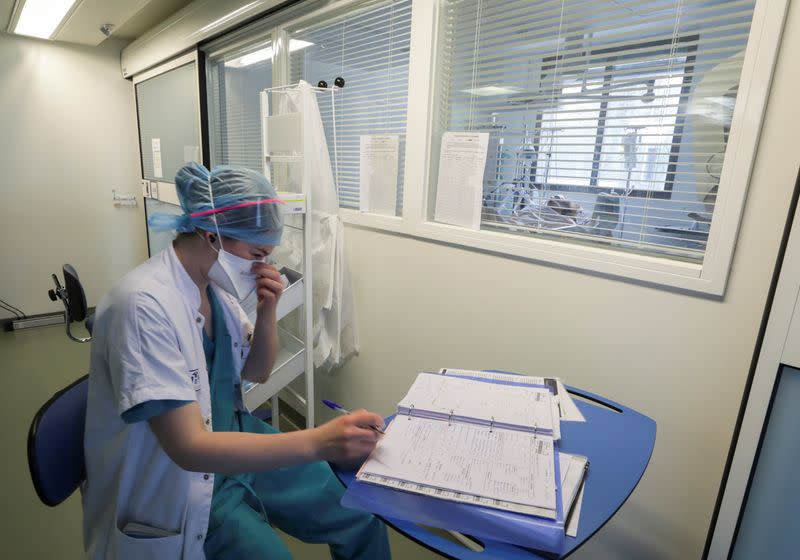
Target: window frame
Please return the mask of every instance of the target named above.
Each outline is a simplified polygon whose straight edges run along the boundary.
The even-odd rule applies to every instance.
[[[441,130],[437,128],[441,99],[441,39],[443,31],[443,0],[414,0],[412,10],[406,157],[403,207],[399,216],[383,216],[342,208],[340,212],[345,222],[354,226],[398,234],[565,268],[713,296],[724,294],[757,147],[789,0],[756,0],[744,58],[737,101],[734,109],[724,163],[719,182],[725,188],[720,188],[702,263],[693,263],[665,257],[637,254],[603,246],[592,246],[539,236],[525,236],[491,230],[474,230],[435,222],[432,218]]]

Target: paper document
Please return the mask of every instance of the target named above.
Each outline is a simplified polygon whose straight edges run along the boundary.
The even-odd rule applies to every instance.
[[[562,421],[585,421],[585,419],[567,390],[560,378],[548,378],[537,376],[518,375],[505,373],[449,368],[444,368],[438,371],[443,375],[459,377],[483,379],[535,386],[548,386],[556,397],[559,404],[559,416]]]
[[[360,140],[360,211],[392,215],[396,215],[397,197],[397,187],[399,152],[399,135],[361,135]]]
[[[568,536],[576,536],[578,522],[582,500],[585,477],[588,466],[588,461],[586,457],[559,452],[559,464],[561,487],[562,508],[568,521],[565,531]]]
[[[152,138],[151,143],[153,159],[153,172],[155,178],[162,178],[163,174],[160,138]]]
[[[519,375],[497,372],[471,370],[452,368],[442,368],[439,373],[450,376],[457,376],[490,380],[510,382],[517,384],[536,386],[545,386],[545,378],[538,376]]]
[[[515,386],[484,382],[431,373],[420,373],[406,395],[398,404],[398,411],[404,414],[428,416],[443,419],[463,421],[486,425],[532,430],[539,432],[551,433],[558,428],[558,411],[554,409],[550,390],[543,387]]]
[[[556,503],[554,444],[552,438],[530,433],[500,429],[488,430],[482,426],[438,421],[422,418],[398,416],[388,427],[386,433],[357,475],[359,479],[368,482],[377,482],[377,476],[412,484],[405,486],[398,484],[398,488],[411,491],[416,484],[485,498],[488,506],[514,510],[514,504],[544,509],[550,518],[555,518]]]
[[[578,527],[584,492],[584,485],[581,485],[573,507],[573,510],[569,518],[565,532],[566,535],[572,537],[576,537],[578,532]]]
[[[574,399],[569,394],[561,379],[557,379],[558,391],[560,406],[561,419],[564,421],[571,421],[586,422],[585,418],[575,403]]]
[[[445,132],[442,138],[436,196],[435,221],[461,226],[477,230],[480,229],[484,170],[486,161],[489,138],[489,133]]]

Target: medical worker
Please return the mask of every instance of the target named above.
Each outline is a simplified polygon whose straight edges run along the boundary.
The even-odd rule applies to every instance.
[[[280,240],[283,226],[276,194],[266,177],[249,170],[223,166],[210,171],[193,162],[180,169],[175,180],[183,214],[176,217],[152,216],[150,226],[179,232],[173,244],[126,275],[98,305],[92,343],[85,439],[87,481],[83,492],[85,545],[90,559],[247,559],[282,560],[292,557],[272,526],[307,542],[329,544],[332,558],[376,560],[390,558],[385,527],[372,515],[340,506],[343,489],[325,460],[354,466],[375,447],[377,434],[366,426],[383,424],[381,416],[362,410],[315,428],[283,434],[249,414],[242,405],[242,380],[267,381],[278,350],[276,306],[283,288],[279,272],[265,260]],[[238,303],[255,290],[258,300],[255,324],[251,325]]]

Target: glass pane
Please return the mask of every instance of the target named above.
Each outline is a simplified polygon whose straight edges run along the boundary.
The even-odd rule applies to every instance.
[[[200,136],[197,75],[196,63],[192,62],[142,82],[136,85],[136,91],[143,173],[143,178],[172,182],[177,171],[187,161],[202,161]]]
[[[148,251],[149,256],[153,256],[161,251],[169,245],[175,237],[175,231],[154,231],[148,225],[147,229]],[[146,219],[154,213],[158,213],[177,216],[183,214],[182,207],[146,197],[144,199]]]
[[[263,173],[263,157],[261,133],[260,92],[272,85],[272,62],[273,54],[271,41],[265,41],[209,59],[207,64],[209,116],[209,130],[212,165],[226,164],[243,166]]]
[[[753,11],[753,0],[686,2],[643,0],[637,3],[612,0],[552,2],[531,10],[531,3],[499,0],[449,0],[443,4],[440,62],[440,116],[435,122],[437,132],[454,131],[489,132],[490,142],[484,179],[481,227],[525,235],[540,235],[699,262],[704,258]]]
[[[292,40],[298,42],[290,56],[290,81],[294,83],[302,79],[315,86],[322,79],[331,87],[338,76],[345,80],[345,87],[335,94],[333,107],[330,95],[319,95],[318,100],[326,134],[331,161],[338,180],[340,207],[359,208],[360,135],[397,134],[400,140],[398,173],[397,212],[402,208],[402,188],[404,177],[405,142],[411,10],[411,0],[393,0],[369,3],[343,18],[316,23],[304,28],[291,31]],[[333,135],[333,113],[335,109],[336,144]]]
[[[592,165],[594,157],[594,143],[590,141],[597,136],[600,110],[600,100],[583,100],[582,96],[588,90],[598,88],[602,85],[596,81],[588,86],[575,79],[570,79],[561,90],[561,94],[553,107],[543,110],[540,124],[539,161],[536,178],[545,189],[552,183],[563,185],[590,186],[592,177]]]
[[[674,66],[669,72],[649,71],[639,63],[631,74],[631,65],[618,65],[613,67],[613,76],[608,83],[608,98],[605,125],[603,130],[598,185],[628,193],[635,189],[663,191],[668,187],[666,183],[668,166],[674,143],[679,143],[681,139],[675,137],[677,116],[681,102],[680,94],[684,80],[685,57],[668,61],[659,60],[652,64],[657,67]]]

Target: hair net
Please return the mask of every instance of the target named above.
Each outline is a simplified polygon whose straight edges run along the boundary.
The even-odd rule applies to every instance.
[[[197,229],[215,232],[256,245],[279,245],[284,224],[278,206],[281,202],[268,179],[259,173],[245,168],[229,166],[216,166],[210,171],[200,164],[192,162],[178,170],[175,179],[177,194],[184,214],[176,216],[158,213],[152,215],[148,220],[150,227],[157,231],[193,232]]]

